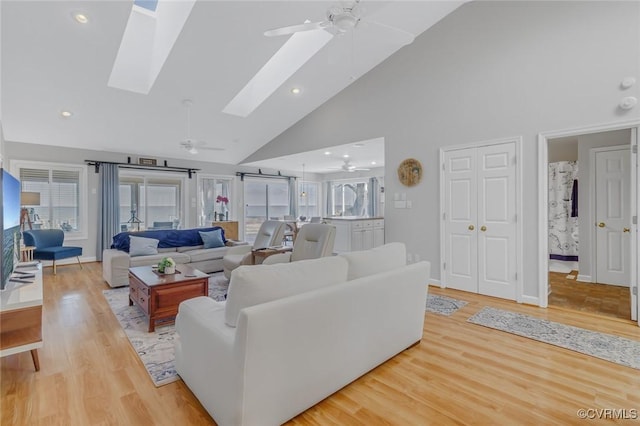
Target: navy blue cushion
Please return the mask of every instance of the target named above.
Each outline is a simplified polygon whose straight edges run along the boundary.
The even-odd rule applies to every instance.
[[[130,235],[158,239],[159,241],[158,248],[171,248],[189,246],[196,246],[204,244],[199,232],[205,232],[212,231],[217,229],[221,230],[222,239],[226,244],[226,240],[223,229],[220,226],[215,227],[178,230],[152,230],[136,232],[122,232],[114,236],[111,248],[129,252]]]
[[[34,250],[34,259],[45,260],[57,260],[71,257],[82,256],[82,247],[64,246],[59,246],[57,247],[48,247]]]

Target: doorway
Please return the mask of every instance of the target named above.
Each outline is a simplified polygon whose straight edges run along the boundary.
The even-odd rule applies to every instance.
[[[636,155],[632,153],[632,147],[637,145],[637,122],[539,135],[540,221],[539,228],[542,245],[548,242],[549,250],[539,259],[541,283],[540,294],[540,306],[552,305],[610,315],[625,315],[625,319],[638,320],[637,289],[637,224],[632,224],[633,216],[637,216],[637,174]],[[578,171],[576,185],[579,190],[569,196],[574,195],[579,199],[576,208],[577,224],[569,241],[564,243],[566,248],[575,241],[579,254],[573,267],[554,269],[553,242],[557,243],[552,226],[556,203],[550,191],[553,180],[552,169],[557,160],[575,160]],[[572,151],[566,148],[575,143],[577,158],[558,158],[558,153]],[[611,280],[606,277],[612,273],[617,277]]]

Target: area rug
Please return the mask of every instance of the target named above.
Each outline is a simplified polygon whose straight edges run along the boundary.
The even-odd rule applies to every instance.
[[[443,315],[447,316],[451,315],[461,308],[465,306],[468,302],[460,300],[445,296],[435,295],[428,295],[426,303],[426,311]]]
[[[176,337],[174,324],[156,327],[155,332],[148,333],[148,318],[137,305],[129,306],[128,301],[129,287],[123,287],[114,289],[104,290],[103,293],[108,303],[126,334],[131,344],[140,358],[155,385],[160,386],[179,380],[175,367],[174,341]],[[209,280],[209,297],[219,301],[224,300],[227,291],[228,280],[220,273],[211,276]]]
[[[488,307],[485,307],[466,321],[479,325],[514,334],[550,344],[632,368],[640,369],[640,342],[616,336],[584,329],[533,317],[526,315]]]

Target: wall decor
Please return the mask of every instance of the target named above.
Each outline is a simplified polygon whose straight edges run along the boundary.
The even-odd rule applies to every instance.
[[[140,158],[139,157],[138,162],[140,165],[155,166],[157,165],[157,161],[156,159],[148,158]]]
[[[399,180],[403,185],[408,186],[413,186],[419,183],[422,177],[423,170],[421,163],[417,160],[412,158],[408,158],[401,162],[397,170]]]

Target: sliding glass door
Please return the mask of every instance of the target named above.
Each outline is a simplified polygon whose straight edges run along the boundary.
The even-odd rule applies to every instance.
[[[281,220],[286,215],[290,215],[289,181],[282,179],[267,179],[253,178],[245,177],[244,182],[245,218],[244,222],[245,240],[252,243],[254,241],[261,224],[266,220],[272,218]]]

